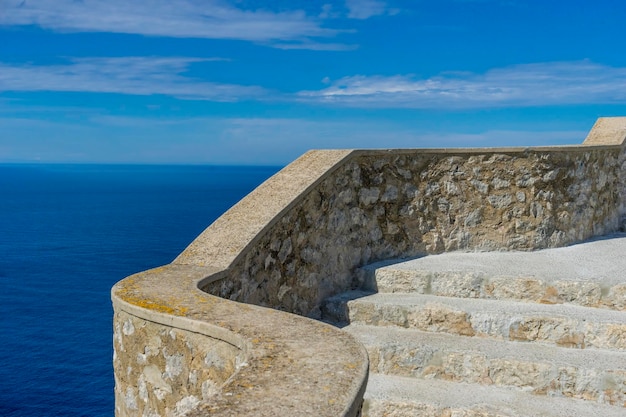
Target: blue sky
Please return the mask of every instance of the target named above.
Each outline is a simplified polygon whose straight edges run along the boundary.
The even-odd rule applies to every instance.
[[[389,148],[552,145],[580,143],[598,116],[626,116],[626,4],[621,0],[387,0],[242,0],[224,1],[202,0],[0,0],[0,162],[283,164],[312,148]]]

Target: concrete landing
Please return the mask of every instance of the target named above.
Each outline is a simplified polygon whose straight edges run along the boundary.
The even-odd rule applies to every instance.
[[[403,261],[386,261],[369,265],[368,269],[415,270],[426,270],[432,273],[453,271],[480,272],[491,276],[514,277],[522,276],[526,277],[535,276],[555,281],[594,281],[601,280],[610,286],[626,282],[626,233],[616,233],[566,247],[527,252],[452,252]]]
[[[371,374],[368,389],[365,395],[364,416],[423,417],[448,417],[452,416],[475,417],[624,417],[625,413],[624,408],[592,403],[582,400],[563,397],[542,397],[510,389],[472,384],[462,384],[446,381],[410,378],[377,374]]]

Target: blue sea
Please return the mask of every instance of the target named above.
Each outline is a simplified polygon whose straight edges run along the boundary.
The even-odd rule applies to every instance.
[[[112,416],[114,411],[112,360],[112,310],[109,289],[117,281],[136,272],[169,263],[218,216],[280,168],[276,167],[77,165],[0,165],[0,382],[0,417],[55,416]]]

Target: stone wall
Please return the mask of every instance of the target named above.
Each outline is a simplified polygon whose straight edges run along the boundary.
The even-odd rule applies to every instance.
[[[177,328],[138,318],[123,311],[117,311],[114,318],[114,357],[113,361],[117,387],[125,387],[124,391],[116,390],[116,415],[121,416],[131,415],[150,416],[181,416],[193,409],[202,401],[206,401],[220,392],[222,386],[241,364],[244,359],[243,352],[238,348],[224,341]]]
[[[354,151],[325,174],[323,178],[278,216],[278,220],[232,262],[227,279],[207,283],[202,290],[228,299],[266,306],[313,317],[320,317],[319,305],[323,298],[360,285],[354,274],[355,268],[379,260],[459,250],[530,250],[563,246],[618,229],[624,212],[624,149],[620,142],[610,145],[613,135],[583,146],[512,149]],[[193,262],[185,251],[175,262]],[[206,245],[206,236],[199,241]],[[188,251],[195,251],[193,243]]]
[[[613,145],[621,143],[622,149],[620,157],[620,163],[621,167],[620,174],[620,178],[621,186],[617,187],[620,197],[621,230],[626,231],[626,151],[623,150],[626,146],[625,140],[626,132],[626,117],[611,117],[609,118],[602,118],[598,119],[592,130],[589,134],[584,143],[586,145]]]
[[[319,318],[322,299],[361,284],[353,272],[358,267],[378,260],[455,250],[528,250],[561,246],[618,229],[626,213],[626,118],[600,119],[582,146],[503,149],[350,151],[312,151],[302,156],[248,195],[205,230],[172,264],[126,278],[113,288],[115,339],[116,407],[118,416],[163,415],[267,416],[280,415],[357,416],[367,380],[368,359],[363,347],[349,335],[324,324],[278,310]]]

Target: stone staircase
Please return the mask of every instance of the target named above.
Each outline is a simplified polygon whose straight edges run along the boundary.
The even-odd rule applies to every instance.
[[[370,377],[363,410],[363,416],[529,416],[626,416],[626,234],[618,234],[569,247],[534,252],[448,253],[395,263],[389,262],[367,266],[359,271],[362,289],[344,293],[326,300],[322,308],[324,320],[336,324],[362,341],[370,355]]]

